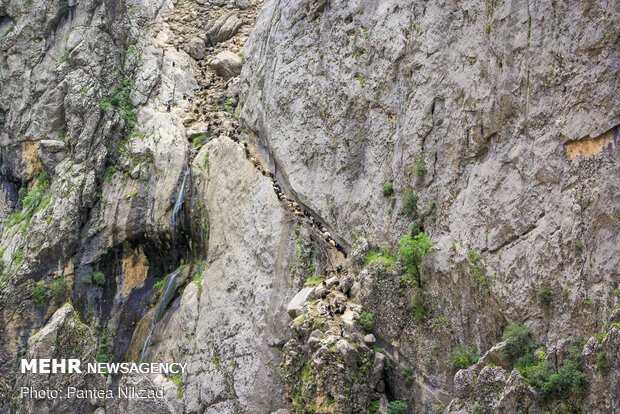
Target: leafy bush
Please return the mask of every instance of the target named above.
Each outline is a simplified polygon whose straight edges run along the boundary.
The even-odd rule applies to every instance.
[[[86,274],[81,278],[81,282],[87,285],[93,284],[92,283],[92,275],[90,274]]]
[[[610,366],[609,362],[607,358],[607,353],[603,351],[601,351],[597,356],[596,368],[601,374],[606,375],[608,374],[610,370]]]
[[[433,244],[428,236],[422,232],[412,237],[410,234],[405,234],[400,241],[400,247],[398,250],[401,257],[401,261],[406,272],[410,274],[419,274],[419,267],[425,257],[432,252]]]
[[[387,197],[391,197],[394,193],[393,184],[394,183],[390,181],[390,182],[385,183],[382,188],[382,192],[383,196]]]
[[[409,226],[410,233],[413,237],[423,231],[419,220],[416,219],[411,222]]]
[[[13,263],[16,267],[18,265],[23,261],[24,255],[22,251],[17,251],[12,254],[11,257],[13,261]]]
[[[425,302],[419,304],[414,306],[413,313],[413,317],[416,322],[420,322],[424,320],[428,317],[430,313],[430,309],[429,308]]]
[[[410,191],[407,191],[402,198],[403,210],[406,215],[412,218],[417,218],[418,214],[417,212],[417,208],[418,194],[414,193]]]
[[[363,311],[360,315],[358,322],[358,325],[365,331],[370,333],[373,329],[374,325],[373,319],[373,315],[369,312]]]
[[[47,290],[43,284],[35,283],[32,298],[33,301],[36,307],[41,307],[45,306],[48,294]]]
[[[34,214],[47,206],[51,200],[51,196],[47,195],[47,191],[50,186],[50,179],[49,174],[44,170],[37,178],[33,187],[22,200],[22,211],[12,215],[7,225],[9,228],[24,221],[28,223]],[[26,190],[24,189],[20,189],[20,194],[23,195]]]
[[[451,353],[450,358],[448,362],[451,369],[455,372],[461,369],[465,369],[474,364],[477,363],[480,358],[480,356],[471,344],[455,347]]]
[[[419,161],[415,163],[413,167],[413,171],[417,178],[421,179],[426,173],[427,171],[425,164],[423,161]]]
[[[157,282],[152,286],[153,291],[154,290],[161,288],[164,285],[165,281],[166,280],[161,280]]]
[[[105,285],[106,279],[104,273],[100,271],[93,273],[93,280],[97,285],[101,286]]]
[[[60,277],[52,282],[51,284],[52,290],[54,297],[57,301],[60,301],[64,299],[66,291],[67,285],[67,283],[64,277]]]
[[[414,380],[414,375],[413,377],[414,372],[413,368],[411,366],[407,366],[402,369],[403,380],[407,386],[411,386]]]
[[[404,414],[406,411],[408,407],[407,403],[405,401],[397,400],[392,402],[391,402],[388,409],[388,413],[391,414]]]
[[[4,262],[1,258],[0,260],[0,275],[2,275],[4,271]]]
[[[587,383],[587,376],[582,370],[582,355],[578,348],[570,346],[568,355],[564,359],[556,373],[550,364],[543,362],[522,368],[522,373],[529,383],[533,385],[540,393],[543,399],[565,399],[569,397],[571,392],[577,395],[581,395]]]
[[[530,365],[534,362],[534,352],[537,347],[531,336],[531,332],[529,328],[518,324],[514,324],[507,327],[501,339],[506,342],[506,345],[502,351],[504,355],[511,364],[512,365],[518,368],[524,367]]]
[[[552,293],[550,289],[546,287],[542,287],[544,288],[539,289],[537,293],[537,297],[540,304],[544,306],[548,306],[551,304],[552,300]]]

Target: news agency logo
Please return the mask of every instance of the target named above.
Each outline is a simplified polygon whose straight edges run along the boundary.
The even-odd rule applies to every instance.
[[[129,362],[111,363],[103,363],[97,362],[87,363],[85,371],[82,368],[82,362],[78,359],[50,359],[42,358],[40,359],[21,359],[20,370],[22,374],[30,373],[35,374],[66,374],[81,373],[85,372],[91,374],[129,374],[133,373],[148,374],[182,374],[186,372],[187,363],[133,363]]]

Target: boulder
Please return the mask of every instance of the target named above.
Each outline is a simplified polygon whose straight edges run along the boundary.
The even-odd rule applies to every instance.
[[[226,80],[239,75],[241,71],[242,65],[242,60],[240,56],[232,52],[228,51],[224,51],[219,53],[218,53],[211,63],[211,68],[220,76]]]
[[[195,60],[200,60],[204,58],[206,51],[206,47],[204,41],[200,37],[194,36],[187,41],[186,49],[187,53]]]
[[[297,293],[289,303],[287,307],[287,311],[290,317],[293,319],[297,317],[303,313],[303,305],[309,298],[314,289],[314,288],[310,287],[306,287]]]
[[[468,397],[473,389],[474,381],[476,377],[476,373],[470,369],[462,369],[457,372],[454,377],[454,387],[455,395],[460,398],[464,399]]]
[[[239,9],[244,10],[245,10],[249,8],[251,4],[249,0],[236,0],[236,5]]]
[[[223,42],[233,37],[237,33],[243,22],[236,13],[231,12],[221,16],[217,19],[210,21],[205,28],[206,34],[206,41],[213,46],[219,42]]]

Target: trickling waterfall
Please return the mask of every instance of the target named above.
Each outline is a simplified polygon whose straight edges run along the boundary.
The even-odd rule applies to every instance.
[[[157,322],[161,319],[168,304],[174,296],[174,292],[176,288],[176,277],[180,274],[181,270],[179,269],[172,274],[169,279],[164,292],[157,307],[153,316],[152,325],[151,329],[147,338],[144,344],[139,363],[142,362],[149,346],[150,346],[152,335],[154,332]]]
[[[184,191],[186,184],[190,171],[189,167],[185,172],[181,188],[180,189],[176,199],[172,214],[172,226],[176,225],[176,220],[179,212],[182,206],[184,199]]]

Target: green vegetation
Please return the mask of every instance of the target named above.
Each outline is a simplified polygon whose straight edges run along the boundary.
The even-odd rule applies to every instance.
[[[409,226],[410,234],[413,236],[415,236],[419,234],[422,230],[422,228],[419,220],[416,219],[411,222]]]
[[[388,413],[391,414],[402,414],[406,413],[408,406],[406,402],[404,401],[398,400],[394,400],[396,401],[391,402],[388,409]]]
[[[482,286],[487,292],[489,291],[488,286],[488,282],[484,272],[481,268],[479,262],[482,258],[480,254],[473,251],[474,250],[468,250],[468,258],[474,269],[474,272],[478,278],[479,281]]]
[[[14,30],[15,25],[12,22],[4,31],[2,35],[4,37],[6,36]]]
[[[537,347],[532,337],[530,329],[524,326],[516,324],[514,324],[507,327],[501,339],[506,342],[506,346],[502,351],[505,357],[511,365],[520,368],[530,365],[535,362],[534,352]]]
[[[64,142],[66,140],[67,134],[67,127],[66,125],[62,125],[62,126],[58,128],[58,131],[59,139]]]
[[[101,286],[105,285],[106,280],[105,275],[103,272],[99,271],[93,273],[93,280],[97,285]]]
[[[164,285],[165,281],[166,280],[161,280],[157,282],[152,286],[153,291],[154,290],[161,288]]]
[[[423,161],[419,161],[414,164],[414,165],[412,170],[418,179],[422,179],[426,173],[427,171],[425,164]]]
[[[407,366],[403,368],[401,372],[403,376],[404,381],[407,386],[411,386],[413,384],[414,378],[414,371],[412,367],[411,366]]]
[[[417,275],[419,279],[420,266],[423,260],[432,250],[433,244],[427,234],[422,232],[412,237],[410,234],[405,234],[400,240],[400,246],[398,250],[403,267],[408,274],[412,275]]]
[[[41,283],[35,283],[34,286],[32,297],[33,303],[34,301],[35,306],[40,307],[41,307],[45,306],[48,294],[47,290],[43,284]]]
[[[106,110],[110,108],[118,112],[122,119],[126,120],[132,129],[135,125],[135,115],[129,99],[133,83],[133,79],[129,76],[125,76],[122,81],[120,87],[113,87],[110,94],[106,100],[100,104],[101,109]]]
[[[112,343],[113,336],[106,327],[101,332],[99,345],[94,359],[98,362],[109,362],[113,359],[114,353]]]
[[[18,265],[23,261],[24,255],[22,251],[17,251],[12,254],[11,257],[13,261],[13,264],[17,266]]]
[[[199,135],[193,139],[193,143],[194,147],[198,147],[202,145],[204,142],[206,137],[203,135]]]
[[[431,311],[426,302],[422,302],[420,303],[415,305],[413,309],[413,318],[416,322],[420,322],[424,320],[428,317],[431,316]]]
[[[358,325],[365,331],[369,333],[372,332],[374,327],[373,316],[371,313],[364,311],[360,314],[360,316],[358,321]]]
[[[394,183],[390,181],[385,183],[382,188],[382,193],[384,197],[391,197],[394,193],[393,184]]]
[[[380,250],[369,250],[365,259],[364,267],[370,265],[368,264],[380,262],[385,268],[392,269],[395,264],[396,264],[397,260],[396,256],[392,253],[387,245],[383,245]]]
[[[60,302],[61,301],[65,298],[66,289],[67,287],[67,283],[64,277],[60,277],[53,281],[51,284],[52,291],[55,299]]]
[[[91,285],[92,283],[92,275],[90,274],[86,274],[81,278],[81,282],[87,285]]]
[[[377,399],[372,401],[369,407],[369,413],[371,414],[375,414],[378,410],[380,406],[380,400]]]
[[[518,369],[529,384],[536,388],[545,400],[556,399],[566,399],[573,394],[577,396],[581,395],[587,383],[587,376],[582,370],[582,358],[581,351],[575,346],[569,347],[568,354],[563,359],[556,372],[552,364],[545,362],[544,352],[535,353],[537,346],[533,339],[529,328],[515,324],[506,328],[502,338],[506,343],[503,353],[512,366]]]
[[[546,307],[548,307],[552,302],[552,293],[550,289],[546,287],[543,287],[537,291],[537,298],[540,304]]]
[[[418,194],[414,193],[410,191],[407,191],[402,198],[403,210],[405,214],[413,219],[417,218],[418,215],[417,210]]]
[[[177,394],[180,399],[185,394],[185,389],[186,388],[182,387],[182,379],[180,374],[177,374],[171,378],[172,382],[174,383],[178,390]]]
[[[51,199],[51,195],[47,194],[50,184],[50,178],[48,173],[44,171],[37,178],[32,188],[22,200],[22,211],[11,216],[7,226],[10,227],[25,222],[24,229],[28,227],[30,221],[33,215],[47,206]],[[23,195],[26,190],[24,189],[20,189],[20,194]]]
[[[574,242],[575,248],[580,251],[584,248],[584,244],[583,243],[580,239],[576,239]]]
[[[304,286],[316,286],[322,282],[323,282],[324,278],[321,276],[311,276],[305,280]]]
[[[607,353],[603,351],[601,351],[597,356],[596,368],[601,374],[606,375],[609,373],[610,369],[610,365],[607,357]]]
[[[454,348],[451,354],[449,361],[449,365],[451,369],[455,372],[459,370],[468,368],[468,367],[477,363],[480,358],[480,356],[471,344],[464,345]]]

